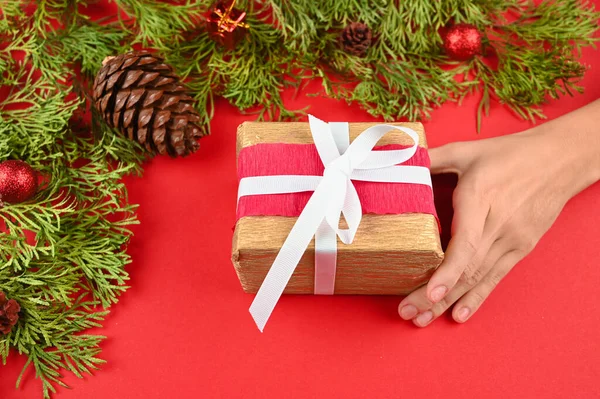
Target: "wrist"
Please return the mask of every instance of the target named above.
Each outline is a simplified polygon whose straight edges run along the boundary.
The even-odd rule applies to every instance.
[[[562,190],[571,197],[600,180],[600,120],[594,122],[581,117],[577,118],[572,113],[563,117],[531,129],[528,133],[535,138],[538,147],[546,147],[551,156],[544,168],[549,168],[551,173],[556,179]]]

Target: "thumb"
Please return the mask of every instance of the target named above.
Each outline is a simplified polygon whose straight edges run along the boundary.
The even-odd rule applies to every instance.
[[[459,173],[459,166],[464,160],[464,156],[469,153],[464,149],[467,143],[451,143],[438,147],[429,149],[430,165],[431,174],[450,173]]]

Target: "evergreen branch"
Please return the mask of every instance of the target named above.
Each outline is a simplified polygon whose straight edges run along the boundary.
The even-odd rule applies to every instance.
[[[76,63],[81,67],[81,72],[89,77],[93,77],[101,65],[104,58],[111,55],[121,53],[126,48],[123,44],[129,34],[111,25],[100,25],[93,23],[86,23],[77,26],[73,26],[67,31],[62,31],[51,38],[50,46],[54,53],[60,53],[65,62]]]
[[[132,18],[127,23],[133,25],[136,29],[136,37],[132,44],[141,43],[144,47],[153,46],[158,49],[168,49],[170,43],[180,41],[183,37],[181,33],[193,28],[200,12],[207,8],[201,6],[207,1],[197,0],[188,0],[171,4],[166,3],[153,0],[114,0],[116,4]]]
[[[119,47],[126,34],[112,27],[97,25],[82,17],[75,19],[61,18],[59,7],[67,2],[44,2],[44,9],[38,12],[23,26],[23,20],[8,20],[25,29],[10,29],[10,43],[0,51],[3,70],[0,82],[9,92],[0,102],[0,160],[19,159],[26,161],[43,176],[46,182],[36,196],[26,203],[7,205],[0,209],[0,290],[21,304],[20,320],[10,334],[0,336],[0,354],[4,365],[12,347],[29,358],[25,367],[33,365],[37,377],[42,380],[43,395],[47,397],[56,390],[56,385],[63,386],[61,370],[69,370],[79,377],[97,368],[103,361],[99,358],[101,337],[80,334],[89,328],[100,327],[109,306],[117,302],[121,293],[125,291],[128,278],[125,267],[131,260],[125,249],[131,235],[129,227],[136,223],[135,206],[128,204],[126,190],[121,180],[124,175],[139,172],[143,157],[137,144],[118,136],[103,125],[99,137],[72,128],[73,113],[84,105],[84,100],[74,98],[64,83],[75,75],[74,66],[79,63],[84,74],[92,74],[103,57]],[[74,24],[63,29],[39,34],[36,16],[45,15]],[[13,59],[14,52],[22,52],[23,58],[20,62]]]
[[[546,0],[538,4],[527,2],[522,5],[521,16],[514,22],[498,25],[499,29],[516,37],[530,45],[542,42],[547,42],[553,44],[564,44],[569,41],[578,51],[584,46],[592,44],[599,39],[593,37],[593,33],[598,29],[598,14],[594,11],[593,6],[589,1],[571,0],[552,1]]]
[[[37,7],[36,7],[32,17],[32,23],[40,37],[46,37],[47,33],[55,31],[55,24],[59,23],[64,26],[69,26],[73,24],[79,19],[83,19],[87,18],[78,12],[78,4],[83,4],[86,0],[43,0],[41,1],[37,1]]]

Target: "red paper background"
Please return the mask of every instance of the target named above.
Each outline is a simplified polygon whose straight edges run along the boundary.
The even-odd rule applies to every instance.
[[[239,123],[252,118],[242,115],[224,101],[218,101],[212,127],[213,135],[202,140],[200,152],[186,159],[157,158],[146,165],[143,178],[127,178],[131,201],[140,204],[139,219],[129,250],[134,262],[128,267],[132,285],[98,332],[107,336],[101,356],[109,362],[94,376],[81,380],[67,373],[66,381],[74,390],[60,389],[57,398],[317,398],[466,397],[491,398],[600,398],[600,323],[598,250],[600,246],[599,183],[574,198],[535,250],[510,273],[470,322],[460,326],[444,316],[423,330],[397,317],[398,297],[284,296],[262,335],[257,331],[247,310],[253,297],[243,293],[229,259],[236,198],[235,130]],[[436,111],[425,125],[431,147],[458,140],[486,138],[516,132],[531,126],[495,103],[479,137],[475,131],[475,112],[478,96],[469,97],[462,105],[448,104]],[[600,50],[586,49],[582,60],[592,67],[584,79],[585,94],[552,102],[543,109],[552,119],[600,97]],[[285,97],[290,107],[312,106],[311,112],[323,120],[374,121],[367,113],[354,106],[321,98],[293,98],[291,90]],[[30,368],[19,391],[13,388],[25,359],[12,352],[7,365],[1,368],[0,399],[41,398],[41,385]],[[452,178],[434,179],[437,208],[447,232],[451,213]],[[311,82],[307,90],[318,90],[319,82]]]

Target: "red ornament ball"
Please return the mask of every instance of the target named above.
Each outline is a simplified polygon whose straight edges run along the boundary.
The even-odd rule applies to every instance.
[[[468,60],[481,53],[482,47],[482,34],[474,25],[468,24],[457,24],[448,29],[448,30],[444,36],[443,44],[447,55],[454,60]]]
[[[36,172],[25,162],[17,160],[9,160],[0,163],[0,201],[13,204],[22,202],[28,200],[37,192],[38,186],[38,177]]]

